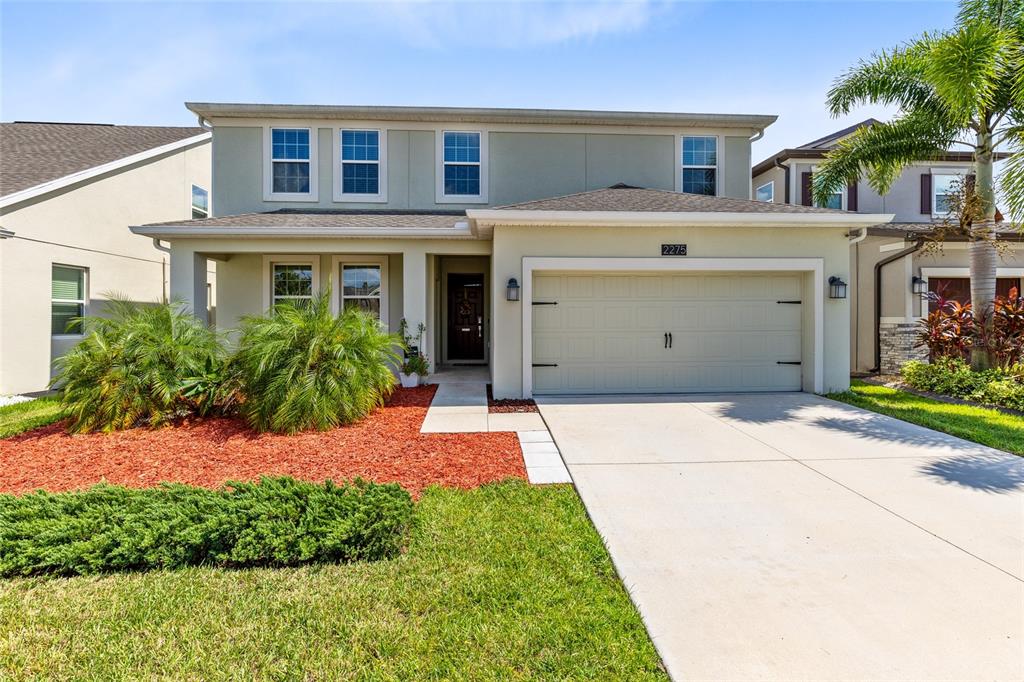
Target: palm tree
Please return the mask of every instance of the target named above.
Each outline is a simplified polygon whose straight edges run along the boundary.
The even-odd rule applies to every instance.
[[[898,106],[899,112],[893,121],[861,128],[831,151],[812,177],[815,202],[824,202],[828,196],[863,175],[878,193],[886,193],[905,166],[918,159],[936,157],[957,144],[972,150],[974,158],[974,189],[980,201],[979,218],[969,232],[971,291],[975,318],[990,323],[996,286],[994,150],[1003,145],[1014,153],[1024,151],[1024,0],[962,0],[955,28],[942,33],[926,34],[900,47],[871,55],[837,79],[828,93],[828,105],[833,116],[845,115],[858,105],[870,103]],[[1024,212],[1024,155],[1016,154],[1006,163],[1000,188],[1011,219],[1018,223]],[[986,350],[978,347],[972,354],[972,364],[977,370],[989,366],[991,359]]]

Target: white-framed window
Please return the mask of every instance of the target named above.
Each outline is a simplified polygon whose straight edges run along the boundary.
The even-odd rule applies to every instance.
[[[52,268],[51,281],[51,335],[56,337],[69,336],[80,336],[84,333],[76,319],[86,315],[88,269],[80,267],[54,264]]]
[[[263,296],[264,308],[268,310],[280,303],[290,302],[300,304],[313,298],[319,291],[319,256],[268,255],[264,257]]]
[[[191,187],[191,218],[196,219],[208,218],[209,214],[209,194],[207,190],[197,185],[193,184]]]
[[[336,131],[334,201],[369,202],[385,202],[387,198],[386,186],[387,129],[353,129],[341,128]]]
[[[317,163],[317,142],[316,129],[307,127],[273,126],[264,128],[264,145],[265,149],[264,162],[264,199],[270,201],[317,201],[317,184],[318,180]]]
[[[826,208],[838,210],[843,210],[843,205],[844,201],[843,192],[840,190],[829,195],[829,197],[827,201],[823,203],[819,202],[816,205],[821,208]]]
[[[487,135],[481,131],[461,131],[441,130],[438,139],[438,148],[437,153],[440,164],[437,181],[437,201],[445,203],[487,203]]]
[[[774,199],[774,180],[757,187],[755,194],[755,199],[760,202],[773,203]]]
[[[953,183],[961,179],[962,176],[951,174],[932,174],[932,210],[933,216],[947,216],[950,212],[949,195],[952,189]]]
[[[717,171],[718,167],[717,146],[718,138],[714,136],[682,136],[681,141],[682,162],[681,181],[681,192],[713,196],[717,194]]]
[[[332,257],[332,272],[338,283],[335,299],[335,310],[340,311],[352,308],[356,308],[375,316],[387,329],[388,323],[388,294],[387,290],[388,276],[388,260],[386,256],[345,255]]]

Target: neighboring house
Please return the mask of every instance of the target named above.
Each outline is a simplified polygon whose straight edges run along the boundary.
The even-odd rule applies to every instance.
[[[216,104],[187,104],[213,132],[213,218],[133,227],[135,233],[171,242],[171,292],[192,302],[196,315],[204,317],[206,289],[201,276],[209,259],[217,260],[218,327],[233,329],[243,315],[263,313],[275,302],[306,300],[330,285],[334,308],[358,307],[378,316],[393,331],[404,317],[412,328],[426,323],[422,347],[434,365],[487,364],[496,398],[558,393],[811,390],[840,390],[849,384],[849,299],[830,297],[830,278],[850,281],[849,233],[892,217],[750,201],[750,140],[775,120],[775,116],[547,110]]]
[[[935,303],[927,294],[914,293],[915,287],[966,303],[970,301],[967,243],[948,238],[939,252],[919,247],[928,241],[935,227],[951,219],[945,199],[951,181],[972,173],[973,161],[971,153],[950,151],[935,159],[919,161],[907,167],[884,196],[878,194],[863,179],[832,196],[827,206],[853,212],[894,214],[893,223],[869,227],[862,238],[854,238],[851,248],[851,366],[854,372],[895,373],[907,359],[923,357],[923,351],[915,347],[919,321]],[[785,149],[752,167],[752,197],[760,201],[811,206],[810,184],[814,168],[837,143],[861,127],[878,123],[872,118],[794,149]],[[1006,226],[1000,226],[1001,238],[1009,242],[998,266],[998,292],[1005,295],[1013,286],[1019,289],[1024,273],[1024,252],[1020,247],[1018,233]]]
[[[81,330],[70,322],[82,314],[102,314],[104,299],[112,293],[140,302],[155,303],[169,294],[168,252],[148,238],[131,234],[127,226],[144,222],[202,217],[210,210],[210,133],[200,128],[16,122],[0,124],[0,395],[44,391],[51,377],[52,362],[81,339]],[[199,279],[206,285],[205,273]]]

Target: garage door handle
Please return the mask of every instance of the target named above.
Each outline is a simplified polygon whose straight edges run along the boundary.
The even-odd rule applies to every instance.
[[[671,349],[673,344],[673,337],[672,333],[668,333],[669,348]]]
[[[666,350],[669,346],[669,337],[668,332],[664,333],[664,347]]]

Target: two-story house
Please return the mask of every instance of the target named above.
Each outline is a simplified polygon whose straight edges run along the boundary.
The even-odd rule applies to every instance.
[[[54,362],[83,337],[75,317],[102,314],[108,294],[143,303],[155,303],[169,295],[169,253],[150,239],[129,233],[128,225],[161,220],[180,220],[209,215],[211,135],[201,128],[57,123],[17,122],[0,124],[0,395],[46,391]],[[196,274],[207,286],[206,271]]]
[[[475,363],[488,366],[496,398],[552,393],[811,390],[837,390],[849,385],[849,236],[891,217],[750,200],[750,144],[776,117],[760,115],[545,110],[189,103],[188,107],[213,134],[213,217],[133,227],[136,233],[171,242],[171,292],[190,303],[198,317],[206,310],[203,275],[208,259],[217,261],[218,327],[231,329],[243,315],[263,313],[276,302],[305,300],[329,286],[335,308],[359,307],[376,315],[393,331],[404,317],[411,327],[427,325],[422,347],[436,367]]]
[[[856,372],[895,373],[906,360],[925,355],[915,344],[920,320],[936,307],[937,296],[966,303],[970,301],[967,242],[953,238],[944,239],[940,249],[924,248],[937,225],[956,218],[950,216],[946,196],[953,181],[971,174],[974,162],[970,152],[950,151],[938,157],[916,162],[905,168],[886,195],[878,195],[863,178],[832,196],[827,207],[853,212],[894,214],[893,222],[872,226],[851,243],[851,368]],[[816,165],[843,139],[862,127],[878,123],[870,119],[795,148],[782,150],[752,167],[752,198],[764,202],[811,206],[811,179]],[[1020,250],[1019,234],[1007,226],[1000,227],[1000,238],[1008,241],[998,267],[997,294],[1006,295],[1014,286],[1019,290],[1024,274],[1024,250]]]

